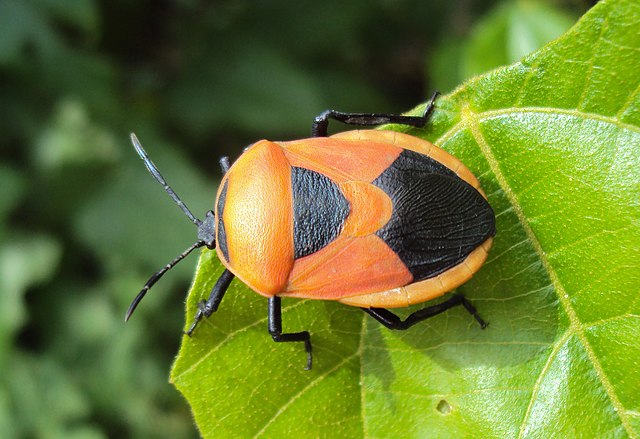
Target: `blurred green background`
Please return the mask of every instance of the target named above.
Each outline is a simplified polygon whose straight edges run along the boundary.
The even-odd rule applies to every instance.
[[[565,31],[593,2],[577,0],[563,2],[456,0],[258,1],[0,0],[0,438],[197,437],[187,404],[167,381],[170,365],[178,347],[184,316],[183,302],[197,257],[193,256],[161,281],[129,324],[122,321],[129,302],[149,276],[195,240],[195,230],[146,171],[128,142],[128,133],[134,130],[169,182],[198,216],[213,207],[221,154],[235,158],[245,146],[260,138],[284,140],[308,135],[312,118],[323,110],[403,112],[425,100],[435,88],[445,93],[472,75],[514,61]]]

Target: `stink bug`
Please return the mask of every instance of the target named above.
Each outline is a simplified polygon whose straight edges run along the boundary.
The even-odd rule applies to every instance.
[[[220,160],[224,175],[219,187],[214,211],[208,211],[203,221],[196,218],[168,185],[132,133],[133,144],[150,172],[198,228],[198,240],[169,264],[152,276],[134,300],[126,313],[127,321],[150,287],[166,272],[197,247],[215,248],[225,269],[213,288],[207,301],[202,301],[187,335],[192,334],[200,320],[215,312],[232,280],[236,276],[256,292],[268,298],[268,330],[275,342],[303,342],[307,353],[306,370],[312,367],[310,332],[282,333],[281,297],[334,300],[360,308],[389,329],[403,330],[457,305],[463,305],[482,327],[487,326],[468,300],[458,293],[441,303],[416,311],[403,320],[387,309],[422,303],[443,295],[469,280],[485,261],[495,233],[495,216],[475,176],[456,158],[425,140],[393,131],[369,130],[348,131],[327,137],[328,122],[333,119],[349,125],[368,126],[392,123],[423,127],[435,108],[436,92],[422,116],[412,116],[326,111],[314,119],[311,138],[284,142],[259,141],[248,147],[231,167],[227,157]]]

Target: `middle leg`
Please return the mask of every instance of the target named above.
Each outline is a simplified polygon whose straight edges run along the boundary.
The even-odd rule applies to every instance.
[[[307,362],[305,370],[310,370],[312,366],[312,348],[309,331],[293,333],[282,333],[281,301],[281,297],[273,296],[268,299],[268,330],[275,342],[304,342],[305,348],[307,355]]]

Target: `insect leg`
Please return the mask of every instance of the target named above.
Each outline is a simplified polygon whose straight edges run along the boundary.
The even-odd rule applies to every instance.
[[[441,303],[424,308],[413,313],[403,320],[389,310],[382,308],[361,308],[367,313],[389,329],[398,330],[405,330],[418,323],[426,319],[439,314],[455,306],[461,305],[473,316],[483,329],[488,325],[477,313],[470,301],[460,294],[456,294],[449,299]]]
[[[374,126],[389,123],[403,124],[418,127],[424,126],[429,119],[435,107],[435,101],[440,92],[435,91],[422,116],[412,116],[398,115],[379,113],[347,113],[334,110],[326,110],[314,119],[311,132],[313,137],[326,137],[327,133],[329,120],[332,119],[349,125],[368,126]]]
[[[310,370],[312,366],[312,347],[309,332],[305,331],[296,333],[282,333],[281,301],[280,297],[274,296],[269,298],[268,305],[268,330],[275,342],[304,342],[305,348],[307,355],[307,362],[305,370]]]
[[[200,321],[204,318],[208,318],[211,314],[217,310],[219,305],[231,282],[235,276],[232,272],[227,269],[225,269],[212,289],[208,300],[199,302],[198,310],[190,327],[185,333],[186,335],[191,336]]]

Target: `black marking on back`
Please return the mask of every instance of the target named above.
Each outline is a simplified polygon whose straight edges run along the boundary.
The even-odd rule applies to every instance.
[[[495,234],[495,216],[491,207],[478,191],[445,166],[429,157],[406,149],[373,183],[389,195],[393,203],[393,213],[388,223],[376,233],[397,254],[413,275],[413,282],[432,277],[444,272],[461,262],[476,248],[487,239]]]
[[[228,185],[228,180],[226,180],[223,187],[218,199],[217,212],[218,215],[217,220],[217,242],[216,244],[223,254],[226,260],[229,262],[228,246],[227,246],[225,225],[223,219],[223,213],[225,205]]]
[[[294,214],[294,246],[296,259],[314,253],[323,248],[337,237],[341,231],[345,220],[350,211],[350,205],[336,184],[327,177],[317,172],[304,168],[292,167],[293,210]]]

